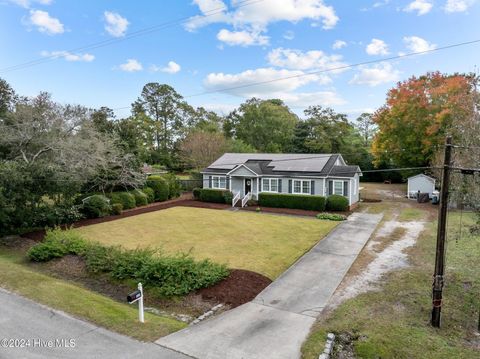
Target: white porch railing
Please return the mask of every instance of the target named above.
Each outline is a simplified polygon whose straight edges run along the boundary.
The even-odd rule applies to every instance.
[[[245,207],[246,203],[252,198],[252,196],[251,192],[249,192],[243,197],[242,202],[242,208]]]
[[[234,196],[232,200],[232,207],[235,207],[236,203],[240,200],[240,192],[237,192]]]

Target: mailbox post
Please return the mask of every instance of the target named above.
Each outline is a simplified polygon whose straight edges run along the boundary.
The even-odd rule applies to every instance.
[[[129,304],[132,304],[138,301],[140,303],[138,304],[139,310],[139,321],[144,324],[144,318],[143,297],[143,288],[141,283],[139,283],[138,286],[138,290],[135,291],[131,293],[127,296],[127,300]]]

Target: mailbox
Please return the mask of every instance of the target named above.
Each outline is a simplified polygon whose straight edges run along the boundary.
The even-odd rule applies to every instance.
[[[136,290],[128,295],[127,298],[128,303],[133,303],[139,299],[141,298],[142,294],[140,290]]]

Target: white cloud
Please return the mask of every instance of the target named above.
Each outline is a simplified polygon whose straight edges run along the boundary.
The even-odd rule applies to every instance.
[[[313,105],[330,106],[342,105],[347,102],[342,98],[334,91],[318,91],[316,92],[288,93],[279,93],[272,96],[267,96],[264,98],[278,98],[282,100],[289,106],[293,108],[313,106]]]
[[[367,45],[366,49],[366,53],[370,55],[388,55],[389,53],[388,46],[383,40],[377,39],[375,39],[375,38],[371,40],[370,44]]]
[[[278,48],[270,51],[267,57],[270,64],[274,66],[295,70],[328,70],[346,66],[346,63],[342,62],[342,55],[328,55],[319,50],[313,50],[304,52],[300,50]],[[333,71],[331,73],[338,73],[342,71],[341,69]]]
[[[65,31],[64,26],[59,19],[50,16],[48,12],[40,10],[30,10],[30,23],[37,27],[38,31],[51,35],[63,33]]]
[[[155,65],[150,66],[150,70],[154,72],[158,72],[159,71],[168,73],[173,74],[177,73],[181,70],[181,66],[175,62],[173,61],[169,61],[166,67],[159,67]]]
[[[418,16],[427,14],[427,13],[431,11],[433,4],[430,0],[415,0],[408,4],[404,9],[404,11],[409,12],[417,12]]]
[[[283,0],[280,7],[277,0],[267,0],[249,3],[248,6],[240,6],[244,3],[239,0],[233,0],[232,5],[233,9],[229,12],[226,4],[220,0],[194,0],[193,3],[197,5],[204,16],[194,16],[186,23],[186,28],[191,31],[212,23],[228,23],[234,25],[236,28],[248,26],[257,30],[265,30],[270,23],[281,21],[297,22],[306,19],[321,21],[324,29],[330,29],[334,27],[339,19],[333,7],[325,5],[323,0]]]
[[[11,2],[17,5],[27,9],[31,7],[32,3],[37,3],[41,5],[49,5],[54,1],[52,0],[8,0],[6,1]]]
[[[363,85],[364,84],[370,86],[376,86],[384,83],[388,83],[398,81],[399,79],[400,72],[394,69],[391,64],[387,63],[381,63],[371,67],[362,67],[359,73],[354,76],[350,83]]]
[[[217,35],[217,39],[231,46],[239,45],[240,46],[265,45],[267,45],[269,41],[269,37],[262,35],[258,32],[238,31],[230,31],[226,29],[221,29]]]
[[[430,43],[424,39],[417,36],[412,36],[408,37],[404,37],[403,40],[407,48],[408,49],[412,52],[423,52],[435,49],[437,45]]]
[[[337,40],[333,43],[332,48],[335,49],[339,49],[343,48],[347,46],[347,43],[345,41],[341,40]]]
[[[217,73],[212,73],[208,74],[204,81],[205,87],[209,90],[221,90],[234,95],[247,97],[260,96],[267,94],[289,92],[294,90],[309,83],[316,82],[324,83],[324,77],[316,75],[305,75],[304,71],[283,69],[265,68],[260,68],[252,70],[247,70],[240,73],[233,74]],[[249,86],[251,83],[266,82],[253,86]],[[236,87],[232,89],[229,88]]]
[[[286,40],[293,40],[295,38],[295,34],[294,32],[289,30],[290,31],[286,31],[283,36]]]
[[[120,14],[108,11],[104,11],[104,19],[106,23],[105,26],[105,30],[111,35],[115,37],[123,37],[128,29],[129,21],[125,18],[120,15]]]
[[[444,8],[445,12],[450,13],[460,12],[464,12],[468,10],[469,7],[475,3],[475,0],[448,0]]]
[[[63,58],[67,61],[78,62],[92,62],[95,58],[95,56],[91,54],[87,53],[73,53],[66,51],[42,51],[40,56],[58,58]]]
[[[119,69],[123,71],[130,72],[135,72],[144,70],[142,65],[138,60],[134,59],[128,59],[126,63],[119,65]]]

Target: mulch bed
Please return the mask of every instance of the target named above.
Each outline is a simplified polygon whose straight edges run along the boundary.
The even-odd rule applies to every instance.
[[[272,282],[269,278],[257,273],[247,270],[233,269],[228,277],[211,287],[198,290],[180,299],[173,300],[150,295],[145,295],[145,305],[170,310],[183,312],[196,316],[208,310],[214,305],[222,302],[231,308],[239,306],[252,300],[266,287]],[[126,295],[135,289],[135,285],[113,280],[106,274],[93,275],[88,272],[83,258],[73,255],[66,256],[43,263],[32,262],[28,265],[58,277],[80,283],[87,288],[121,302],[125,302]],[[144,288],[148,294],[148,287]]]
[[[255,206],[250,206],[241,208],[241,210],[257,212],[256,211],[257,208],[261,208],[261,213],[268,213],[281,214],[301,216],[315,217],[320,212],[314,211],[297,209],[281,208],[263,207]],[[335,212],[334,213],[348,216],[353,212]]]
[[[208,288],[204,288],[197,291],[196,293],[201,295],[204,300],[212,300],[218,303],[224,303],[231,306],[233,308],[253,300],[258,294],[272,282],[270,279],[258,273],[246,270],[237,269],[233,269],[228,277],[215,285]]]

